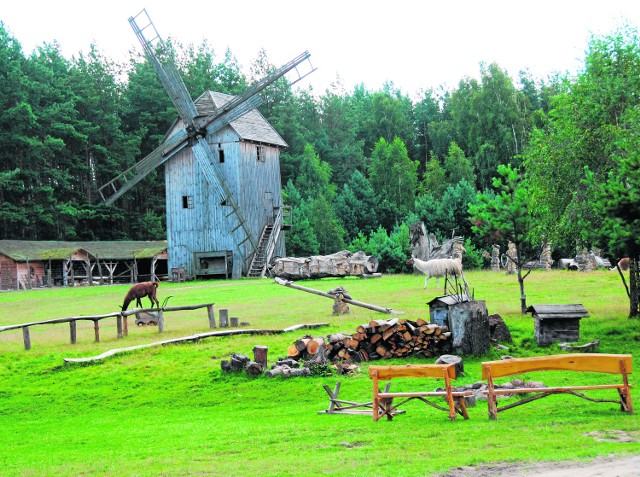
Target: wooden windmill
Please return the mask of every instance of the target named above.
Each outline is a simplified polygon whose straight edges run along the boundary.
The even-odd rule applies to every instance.
[[[191,276],[263,276],[272,254],[284,254],[284,237],[281,231],[286,229],[290,211],[282,203],[279,163],[279,150],[287,144],[255,108],[263,102],[260,92],[292,70],[297,74],[291,85],[314,71],[309,61],[310,54],[306,51],[249,88],[241,95],[235,97],[207,91],[194,102],[191,98],[161,38],[146,11],[142,11],[129,21],[160,81],[167,92],[180,118],[167,134],[162,144],[147,156],[99,189],[102,198],[109,206],[157,167],[165,164],[168,257],[170,268],[180,270]],[[309,63],[306,73],[300,74],[297,67],[305,61]]]

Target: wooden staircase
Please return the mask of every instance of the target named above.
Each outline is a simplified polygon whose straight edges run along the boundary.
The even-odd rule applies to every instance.
[[[247,277],[251,277],[256,278],[265,276],[269,263],[273,256],[278,239],[282,230],[288,230],[291,226],[291,207],[288,206],[278,207],[272,224],[267,224],[264,228],[257,246],[247,273]]]
[[[251,277],[255,278],[264,277],[269,258],[267,253],[269,241],[273,233],[274,227],[273,225],[267,225],[264,229],[259,242],[257,249],[255,253],[246,277]]]

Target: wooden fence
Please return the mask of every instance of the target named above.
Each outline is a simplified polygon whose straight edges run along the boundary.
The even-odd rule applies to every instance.
[[[0,332],[19,329],[23,329],[22,330],[25,351],[31,349],[31,344],[30,327],[38,325],[69,323],[70,333],[70,343],[75,345],[77,337],[77,321],[85,320],[94,322],[95,343],[100,341],[100,329],[99,324],[101,320],[109,318],[116,318],[117,338],[122,338],[128,335],[128,317],[132,315],[138,315],[142,313],[157,313],[157,318],[158,330],[161,334],[164,330],[164,313],[176,311],[194,310],[203,308],[207,308],[208,319],[210,328],[215,328],[216,326],[213,303],[203,304],[181,306],[176,306],[160,308],[138,309],[122,312],[115,312],[103,315],[87,316],[78,316],[10,325],[0,327]]]

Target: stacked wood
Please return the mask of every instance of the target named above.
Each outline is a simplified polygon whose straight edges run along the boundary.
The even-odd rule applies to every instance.
[[[331,360],[357,361],[368,361],[377,359],[419,355],[427,357],[434,357],[449,353],[451,349],[451,332],[444,326],[429,323],[422,319],[414,320],[393,318],[389,320],[373,320],[357,327],[356,332],[350,335],[344,334],[329,335],[325,347],[327,351],[327,358]]]
[[[271,276],[283,278],[289,280],[296,280],[314,278],[356,276],[368,277],[381,275],[376,273],[379,263],[376,257],[366,255],[361,251],[353,253],[349,251],[341,251],[330,255],[303,257],[287,257],[275,259],[268,267]]]

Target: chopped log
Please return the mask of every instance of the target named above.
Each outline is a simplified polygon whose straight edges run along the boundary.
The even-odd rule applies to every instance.
[[[295,360],[290,358],[285,358],[287,359],[281,359],[277,361],[276,362],[272,367],[272,368],[284,366],[287,366],[291,368],[296,368],[300,367],[300,363],[299,362]]]
[[[263,373],[264,369],[263,365],[254,361],[251,361],[246,365],[245,370],[247,374],[255,376],[261,375]]]
[[[324,339],[320,337],[321,338],[317,338],[311,339],[307,342],[306,348],[306,352],[310,354],[315,355],[322,346],[324,343]]]
[[[378,333],[375,334],[371,336],[370,342],[373,344],[377,343],[378,341],[382,339],[382,334]]]
[[[302,338],[297,340],[293,343],[298,352],[301,352],[305,351],[310,340],[310,338]]]
[[[293,344],[288,347],[287,352],[287,356],[291,358],[297,358],[301,356],[301,352],[298,349],[295,344]]]
[[[330,335],[327,338],[327,342],[331,344],[344,341],[344,339],[349,335],[346,335],[341,333],[338,333]]]
[[[303,368],[291,369],[291,368],[283,370],[283,375],[286,377],[307,376],[310,376],[311,373],[309,368],[305,367],[301,367]]]

